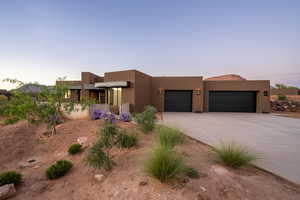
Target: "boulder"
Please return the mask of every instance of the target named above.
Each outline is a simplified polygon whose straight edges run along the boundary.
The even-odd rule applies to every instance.
[[[0,187],[0,200],[5,200],[16,195],[16,190],[14,186],[14,184],[6,184],[8,185],[4,185]]]

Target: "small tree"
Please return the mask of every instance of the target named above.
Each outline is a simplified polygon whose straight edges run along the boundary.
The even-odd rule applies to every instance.
[[[51,130],[51,135],[56,134],[56,127],[61,121],[63,112],[69,113],[75,110],[75,102],[70,100],[71,101],[66,101],[65,96],[66,92],[68,92],[68,86],[62,84],[58,84],[50,88],[44,86],[40,86],[42,90],[41,92],[33,96],[34,95],[27,93],[14,90],[11,99],[3,109],[3,113],[10,119],[15,119],[10,121],[26,120],[31,123],[38,123],[43,122],[48,124],[48,129]],[[84,99],[79,103],[82,105],[82,109],[84,109],[88,106],[94,102],[88,101]],[[17,80],[11,79],[6,79],[3,81],[7,81],[13,83],[18,83],[20,87],[25,84]]]

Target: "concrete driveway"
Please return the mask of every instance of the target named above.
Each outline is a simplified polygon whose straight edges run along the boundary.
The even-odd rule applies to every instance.
[[[221,141],[226,142],[235,142],[239,144],[248,146],[252,150],[258,153],[262,159],[254,163],[258,166],[296,183],[300,184],[300,119],[296,119],[277,116],[273,114],[239,113],[164,113],[163,118],[163,122],[164,124],[178,128],[188,135],[196,139],[213,146],[220,144]]]

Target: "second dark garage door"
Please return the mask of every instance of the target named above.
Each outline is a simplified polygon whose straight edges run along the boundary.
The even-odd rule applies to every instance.
[[[212,112],[256,112],[256,92],[248,91],[210,91],[209,94],[209,111]]]
[[[192,91],[180,90],[166,90],[165,93],[165,111],[168,112],[191,112],[192,110]]]

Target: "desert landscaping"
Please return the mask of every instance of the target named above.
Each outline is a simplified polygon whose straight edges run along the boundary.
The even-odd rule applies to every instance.
[[[69,120],[57,126],[57,134],[51,137],[43,135],[47,130],[45,124],[37,125],[32,125],[24,120],[12,125],[1,126],[0,145],[1,149],[0,162],[0,171],[15,171],[22,174],[22,182],[16,186],[16,196],[9,199],[67,199],[144,199],[231,199],[300,199],[300,187],[250,165],[237,169],[230,168],[217,161],[216,157],[211,148],[197,141],[185,137],[185,142],[176,147],[177,151],[183,156],[186,163],[197,171],[199,175],[196,179],[183,176],[178,177],[169,182],[161,182],[144,171],[143,163],[148,157],[152,147],[156,145],[157,141],[156,129],[147,133],[142,133],[135,122],[126,122],[118,121],[114,123],[118,126],[129,131],[135,131],[138,139],[137,146],[128,149],[113,147],[111,152],[115,164],[112,170],[107,171],[90,167],[85,161],[90,147],[97,141],[99,131],[106,122],[102,119],[96,120],[86,119],[82,120]],[[58,160],[68,160],[72,162],[73,166],[69,173],[63,177],[53,180],[47,179],[45,172],[48,167]],[[78,154],[72,155],[68,154],[69,146],[80,141],[84,149]]]

